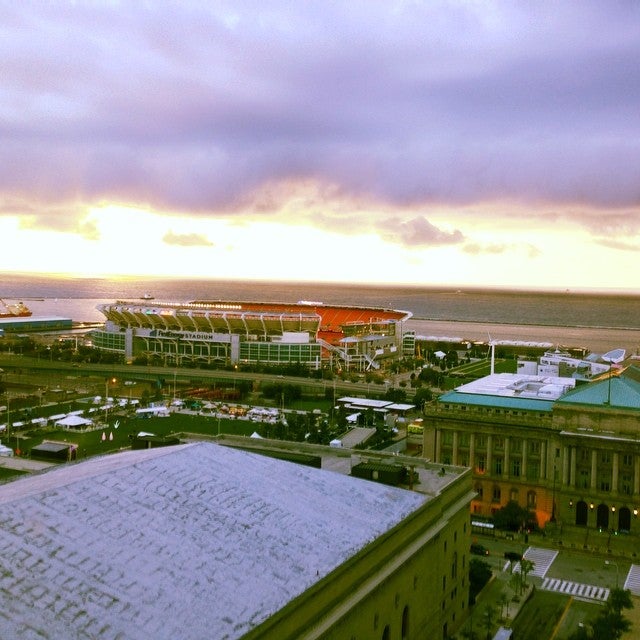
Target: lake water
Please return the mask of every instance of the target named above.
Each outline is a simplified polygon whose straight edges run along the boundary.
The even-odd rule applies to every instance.
[[[158,300],[183,302],[196,299],[225,300],[286,301],[310,300],[333,304],[372,306],[408,310],[414,315],[406,326],[421,335],[457,337],[474,341],[509,340],[548,342],[556,345],[581,346],[600,353],[616,348],[625,348],[630,353],[636,353],[640,347],[640,296],[628,294],[602,294],[597,293],[453,289],[412,286],[383,286],[350,284],[259,282],[202,280],[78,278],[74,279],[36,276],[3,275],[0,279],[0,297],[8,301],[23,300],[36,316],[52,315],[70,317],[75,321],[100,322],[105,318],[96,308],[98,304],[119,299],[139,299],[148,293]]]

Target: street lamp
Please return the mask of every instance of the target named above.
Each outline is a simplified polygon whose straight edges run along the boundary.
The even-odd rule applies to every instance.
[[[619,581],[619,568],[617,563],[613,561],[608,560],[604,560],[604,564],[608,566],[611,565],[615,566],[616,570],[616,579],[615,586],[616,584],[616,589],[618,589]]]

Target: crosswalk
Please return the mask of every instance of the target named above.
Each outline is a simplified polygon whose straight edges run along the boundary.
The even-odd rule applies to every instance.
[[[629,590],[632,594],[636,596],[640,596],[640,565],[633,564],[630,568],[624,583],[623,588]]]
[[[546,574],[558,555],[558,550],[535,547],[528,547],[522,557],[534,563],[534,568],[528,575],[542,578],[541,589],[563,593],[578,598],[605,602],[610,594],[610,589],[556,578],[547,578]],[[630,591],[632,595],[640,596],[640,565],[632,564],[622,585],[623,589]],[[503,567],[503,571],[510,571],[516,573],[522,570],[519,562],[512,565],[507,560]]]
[[[609,588],[596,586],[573,582],[555,578],[545,578],[540,588],[544,590],[557,592],[583,599],[600,601],[604,602],[608,600],[610,592]]]
[[[535,565],[529,575],[544,578],[548,570],[558,554],[557,550],[534,547],[528,547],[522,557],[530,561]],[[502,571],[520,572],[521,567],[519,562],[510,567],[510,563],[506,562]]]

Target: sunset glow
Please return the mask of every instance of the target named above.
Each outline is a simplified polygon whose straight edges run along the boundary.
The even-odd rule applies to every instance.
[[[3,78],[0,170],[0,272],[168,276],[449,285],[640,290],[636,277],[640,229],[640,68],[640,6],[633,3],[509,3],[425,2],[325,4],[240,2],[229,4],[14,4],[0,8]]]

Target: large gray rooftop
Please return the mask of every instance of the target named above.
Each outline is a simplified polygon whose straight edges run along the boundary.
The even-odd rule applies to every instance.
[[[143,639],[239,638],[425,502],[425,495],[209,443],[128,452],[69,465],[0,486],[0,637],[16,639]]]

